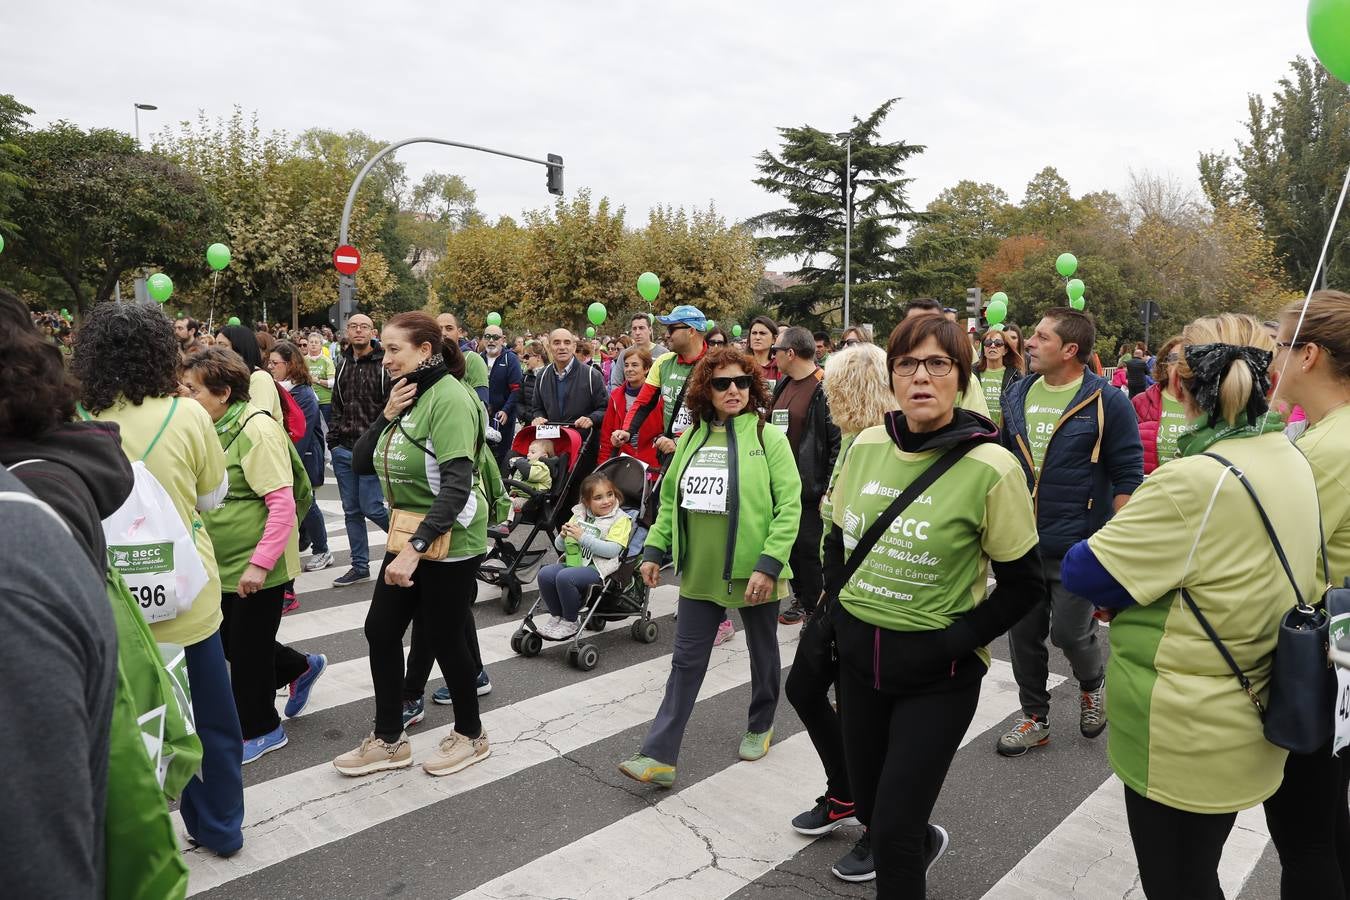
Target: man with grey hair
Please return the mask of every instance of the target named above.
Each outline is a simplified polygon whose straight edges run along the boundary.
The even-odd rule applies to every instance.
[[[840,445],[840,431],[832,421],[823,391],[823,371],[816,363],[816,345],[813,333],[805,328],[794,326],[786,329],[771,349],[774,361],[782,376],[775,386],[769,416],[771,424],[783,429],[795,451],[802,487],[802,511],[798,534],[789,562],[793,572],[793,602],[778,618],[782,625],[798,624],[814,611],[823,586],[820,550],[823,523],[818,505],[826,490]]]

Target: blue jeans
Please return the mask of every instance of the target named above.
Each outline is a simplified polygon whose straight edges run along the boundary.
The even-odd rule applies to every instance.
[[[560,616],[568,622],[576,622],[581,607],[583,593],[589,586],[601,583],[601,576],[593,566],[568,567],[560,563],[544,566],[538,573],[538,588],[545,605],[551,614]]]
[[[228,854],[238,850],[243,844],[242,827],[244,808],[242,770],[242,736],[220,634],[216,632],[206,639],[185,649],[195,726],[203,747],[202,769],[188,783],[181,794],[180,811],[188,833],[205,847],[217,853]]]
[[[334,473],[337,480],[344,513],[350,551],[350,565],[354,568],[365,571],[369,571],[369,546],[364,520],[368,519],[387,532],[389,524],[387,511],[384,505],[379,479],[375,476],[357,476],[352,469],[352,456],[350,448],[336,447],[331,450]]]
[[[316,497],[310,509],[302,521],[300,527],[302,536],[307,537],[313,549],[315,555],[328,552],[329,548],[325,521]]]

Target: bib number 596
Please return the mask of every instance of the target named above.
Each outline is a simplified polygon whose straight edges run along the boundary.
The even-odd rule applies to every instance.
[[[164,585],[159,584],[152,586],[144,585],[131,589],[142,609],[147,610],[153,607],[163,607],[167,600]]]

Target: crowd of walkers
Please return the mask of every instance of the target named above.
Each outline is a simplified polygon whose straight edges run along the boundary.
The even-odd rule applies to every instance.
[[[298,576],[335,565],[314,490],[332,468],[351,554],[334,587],[375,581],[365,626],[374,696],[371,732],[332,765],[351,778],[409,766],[433,662],[446,680],[432,699],[454,705],[454,728],[418,760],[427,776],[449,776],[491,755],[478,700],[491,690],[472,615],[489,530],[513,514],[501,480],[518,427],[560,423],[586,434],[580,474],[620,454],[639,458],[660,478],[637,579],[678,583],[676,626],[664,696],[645,739],[618,767],[628,778],[670,789],[714,648],[735,636],[738,615],[752,673],[747,718],[734,753],[749,764],[771,753],[781,680],[780,628],[801,628],[785,687],[825,770],[824,793],[789,823],[763,823],[816,836],[861,823],[863,836],[831,868],[839,879],[876,882],[878,897],[916,898],[955,837],[931,818],[949,768],[973,720],[994,641],[1005,636],[1022,711],[989,750],[1016,760],[1051,742],[1050,646],[1063,653],[1076,684],[1078,732],[1089,740],[1106,733],[1106,756],[1121,782],[1143,890],[1148,898],[1221,898],[1217,864],[1238,812],[1262,804],[1282,869],[1282,897],[1345,899],[1350,892],[1350,766],[1327,724],[1323,746],[1288,748],[1264,729],[1284,617],[1350,576],[1350,295],[1322,290],[1269,323],[1234,313],[1199,318],[1157,348],[1123,348],[1113,373],[1100,371],[1091,315],[1052,307],[1033,323],[967,331],[935,300],[914,300],[883,345],[860,327],[833,336],[756,317],[733,339],[691,304],[629,320],[626,334],[591,344],[564,328],[514,336],[490,323],[475,343],[454,314],[352,315],[341,334],[226,325],[212,333],[148,304],[102,303],[59,338],[15,297],[0,291],[0,572],[9,602],[0,606],[0,675],[14,759],[4,836],[15,896],[182,896],[187,878],[167,809],[177,800],[189,844],[226,858],[243,846],[243,766],[288,744],[284,720],[302,715],[328,660],[276,640]],[[580,593],[611,571],[631,532],[614,485],[600,473],[581,482],[577,507],[558,535],[559,561],[539,572],[551,638],[575,634]],[[138,721],[162,706],[164,753],[146,753]],[[520,476],[547,478],[545,440],[521,463]],[[38,755],[25,749],[51,720],[68,727]],[[372,565],[366,523],[388,532],[383,556]]]

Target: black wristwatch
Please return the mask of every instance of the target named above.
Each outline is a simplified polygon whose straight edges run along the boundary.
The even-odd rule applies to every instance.
[[[429,544],[425,539],[418,537],[414,537],[409,541],[409,545],[419,554],[423,554],[427,551]]]

